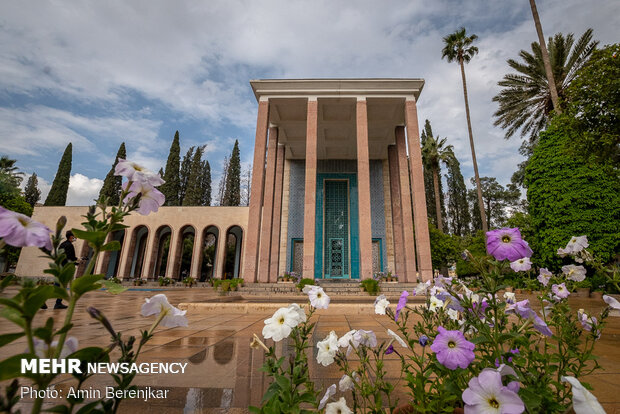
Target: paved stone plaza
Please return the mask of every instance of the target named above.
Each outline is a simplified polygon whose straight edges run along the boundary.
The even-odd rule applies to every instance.
[[[167,399],[149,401],[127,400],[121,406],[121,412],[141,413],[155,410],[159,413],[246,413],[248,405],[259,403],[267,383],[265,376],[259,369],[263,363],[262,350],[252,350],[249,345],[252,334],[262,332],[264,318],[271,316],[272,312],[267,304],[245,305],[238,308],[251,311],[247,313],[236,312],[228,306],[218,310],[191,307],[187,314],[189,323],[187,328],[159,328],[154,337],[143,350],[140,362],[187,362],[186,374],[173,375],[139,375],[135,382],[138,386],[170,390]],[[127,335],[137,335],[141,329],[147,329],[154,320],[138,315],[145,298],[155,295],[159,291],[128,291],[118,296],[112,296],[102,291],[88,293],[75,312],[75,328],[70,333],[78,338],[80,347],[106,345],[109,338],[107,332],[84,312],[87,306],[95,306],[111,320],[115,329]],[[603,334],[595,349],[604,370],[584,379],[594,386],[594,393],[608,413],[620,413],[620,395],[617,391],[620,378],[620,317],[610,317]],[[360,312],[358,304],[335,304],[332,308],[318,313],[314,341],[322,340],[332,329],[340,336],[351,329],[369,329],[376,332],[379,341],[387,339],[386,329],[396,326],[386,317],[369,312]],[[217,294],[210,288],[171,289],[164,292],[172,304],[199,302],[217,298]],[[336,366],[323,367],[311,364],[311,374],[319,384],[330,385],[341,378]],[[598,312],[603,304],[600,300],[574,298],[571,303],[574,309],[583,308]],[[18,340],[0,350],[0,359],[23,351],[26,346],[24,340]],[[60,323],[65,310],[40,310],[35,325],[42,324],[45,318],[52,316]],[[99,388],[112,384],[111,378],[97,374],[89,385]],[[387,369],[399,373],[400,363],[395,355],[390,355],[387,362]],[[4,318],[0,323],[0,334],[16,331]],[[71,382],[66,378],[57,385],[61,389],[67,389]],[[4,295],[14,294],[16,290],[11,287]]]

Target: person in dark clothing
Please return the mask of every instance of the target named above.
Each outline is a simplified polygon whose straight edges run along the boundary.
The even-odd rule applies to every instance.
[[[72,231],[66,231],[66,240],[60,244],[59,248],[64,250],[66,257],[65,261],[64,259],[61,265],[65,265],[71,261],[77,263],[78,260],[75,254],[75,250],[73,244],[76,239]],[[54,309],[66,309],[68,305],[64,305],[61,298],[57,298],[55,304]],[[47,309],[47,305],[43,303],[42,309]],[[56,282],[55,286],[59,286]]]

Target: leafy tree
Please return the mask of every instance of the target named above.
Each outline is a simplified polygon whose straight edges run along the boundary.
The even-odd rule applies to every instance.
[[[438,230],[434,224],[429,219],[429,232],[431,251],[432,263],[434,269],[446,269],[448,265],[455,262],[461,255],[459,237],[454,235],[444,234]]]
[[[545,71],[540,43],[534,41],[531,45],[532,53],[523,50],[519,53],[522,63],[512,59],[508,59],[508,65],[517,72],[508,74],[497,84],[503,88],[492,100],[499,103],[499,109],[493,114],[496,118],[495,125],[506,129],[506,139],[511,138],[520,128],[522,137],[528,137],[531,144],[535,144],[540,131],[544,129],[548,122],[550,113],[554,108],[548,81]],[[556,34],[553,38],[549,38],[548,47],[553,75],[560,100],[565,100],[567,88],[575,78],[578,70],[587,62],[599,42],[592,41],[592,29],[588,29],[575,44],[572,32],[565,37],[562,33]]]
[[[226,176],[226,183],[223,200],[223,205],[228,206],[240,206],[240,176],[241,172],[240,161],[240,154],[238,140],[236,140],[229,160]]]
[[[514,186],[510,185],[506,188],[497,182],[496,178],[492,177],[481,177],[481,182],[483,198],[488,220],[487,225],[490,228],[502,227],[505,223],[508,215],[507,209],[513,207],[519,203],[520,191]],[[482,229],[482,225],[477,219],[477,212],[476,193],[470,189],[468,197],[472,205],[472,225],[475,231]],[[472,178],[472,185],[475,180]]]
[[[46,206],[65,206],[68,191],[72,165],[72,143],[69,143],[64,152],[59,164],[57,172],[48,195],[44,204]]]
[[[107,197],[109,200],[109,205],[118,205],[120,201],[120,195],[122,191],[122,176],[115,176],[115,169],[119,159],[127,159],[125,143],[123,141],[118,150],[114,162],[110,170],[106,176],[102,187],[99,194],[99,200],[104,201]]]
[[[436,225],[439,232],[443,233],[443,229],[445,220],[445,205],[443,191],[442,187],[441,162],[447,164],[454,158],[454,154],[452,150],[452,145],[445,146],[447,138],[442,139],[433,136],[432,129],[429,121],[426,120],[421,139],[422,151],[422,156],[424,167],[425,186],[427,198],[427,208],[429,215]],[[429,201],[435,204],[429,203]]]
[[[179,205],[183,205],[184,198],[186,193],[187,189],[188,182],[191,171],[191,166],[194,154],[195,148],[197,147],[193,146],[188,149],[188,150],[182,160],[179,172],[179,190],[178,195]]]
[[[475,153],[475,149],[471,124],[466,80],[464,68],[464,63],[469,63],[474,55],[478,53],[478,48],[471,44],[477,39],[476,35],[467,36],[465,27],[463,27],[455,32],[443,38],[445,45],[442,51],[442,58],[446,57],[449,62],[457,61],[460,66],[462,78],[468,130],[473,163],[476,186],[478,199],[479,213],[481,217],[482,226],[484,231],[488,231],[483,201],[482,191],[480,181]]]
[[[582,136],[580,131],[571,128],[571,117],[565,113],[553,118],[547,130],[542,133],[526,171],[525,179],[529,209],[535,236],[531,243],[538,262],[541,266],[556,267],[562,262],[556,254],[558,248],[564,247],[572,236],[587,235],[590,243],[590,249],[600,258],[606,261],[611,261],[620,249],[620,178],[617,167],[607,164],[600,164],[575,158],[570,150],[573,141],[580,140]]]
[[[565,90],[568,103],[566,111],[571,118],[566,118],[570,123],[570,127],[579,133],[579,139],[568,144],[573,154],[581,159],[591,158],[598,163],[608,163],[619,165],[620,159],[620,44],[616,43],[594,52],[588,62],[580,69],[571,85]]]
[[[38,179],[36,173],[33,173],[29,178],[26,185],[24,192],[24,197],[25,201],[33,207],[39,200],[41,196],[41,192],[38,187]]]
[[[460,164],[454,156],[447,164],[447,173],[446,178],[449,196],[448,201],[448,206],[449,228],[451,233],[459,236],[463,236],[469,233],[470,229],[471,216],[467,196],[467,189],[460,168]]]
[[[162,177],[165,182],[160,188],[160,190],[166,197],[165,205],[172,206],[181,205],[180,194],[181,194],[180,187],[180,145],[179,132],[176,130],[170,149],[165,169],[165,173]]]
[[[202,181],[203,169],[202,156],[205,146],[198,146],[193,155],[192,161],[190,165],[190,172],[187,180],[186,189],[182,205],[187,206],[197,206],[202,204],[203,194]]]
[[[201,170],[202,172],[200,180],[201,180],[202,198],[200,204],[204,206],[211,206],[211,195],[212,189],[211,184],[211,172],[210,165],[208,160],[204,160],[202,164]]]
[[[20,173],[15,165],[17,161],[9,158],[3,155],[0,159],[0,194],[10,195],[12,197],[17,197],[20,193],[19,186],[22,181],[22,173]]]

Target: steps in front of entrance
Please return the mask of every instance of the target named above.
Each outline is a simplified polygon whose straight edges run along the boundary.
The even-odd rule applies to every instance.
[[[239,288],[237,294],[244,296],[262,296],[266,297],[281,296],[298,296],[302,295],[293,283],[249,283]],[[317,281],[316,284],[321,286],[329,297],[333,298],[348,297],[352,299],[355,297],[369,299],[369,294],[361,290],[359,281],[349,281],[331,280],[329,281]],[[380,283],[380,294],[384,294],[391,300],[400,296],[403,290],[407,290],[411,293],[417,283]]]

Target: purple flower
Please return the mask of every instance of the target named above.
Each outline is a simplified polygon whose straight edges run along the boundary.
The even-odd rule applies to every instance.
[[[469,382],[469,387],[465,389],[462,395],[466,413],[485,413],[490,412],[506,414],[521,414],[525,409],[524,403],[519,397],[517,393],[502,384],[501,374],[495,370],[487,368],[482,371],[478,377],[472,378]]]
[[[423,347],[425,347],[427,345],[428,341],[428,337],[425,335],[421,335],[419,339],[419,344]]]
[[[409,295],[408,291],[404,290],[406,291],[403,291],[399,299],[395,312],[395,321],[398,321],[399,316],[402,309],[406,306],[407,302],[407,298]]]
[[[388,355],[394,352],[395,351],[393,345],[389,345],[386,350],[385,353],[387,355]]]
[[[124,176],[130,181],[148,185],[151,186],[158,186],[164,184],[164,180],[159,175],[134,162],[119,158],[115,170],[115,176]]]
[[[449,331],[441,326],[437,328],[439,333],[435,338],[431,346],[431,350],[436,353],[438,361],[449,369],[454,370],[458,367],[463,368],[467,368],[474,359],[475,355],[473,351],[475,346],[472,342],[467,341],[462,332],[457,330]]]
[[[534,310],[532,310],[529,304],[529,300],[525,299],[527,300],[520,301],[513,304],[508,304],[506,307],[506,313],[514,313],[518,314],[521,318],[526,319],[532,320],[533,327],[537,330],[544,335],[548,336],[552,336],[552,333],[545,322],[538,316]]]
[[[557,298],[563,299],[568,297],[570,293],[569,292],[564,283],[561,284],[556,284],[552,285],[552,291]]]
[[[537,279],[542,284],[546,287],[548,284],[553,274],[547,269],[545,268],[540,268],[540,273]]]
[[[531,269],[532,262],[530,261],[529,257],[524,257],[510,263],[510,265],[511,269],[516,272],[525,271],[527,271]]]
[[[487,252],[498,260],[502,260],[509,259],[511,262],[524,257],[530,257],[533,253],[527,242],[522,239],[520,232],[518,228],[503,228],[490,231],[486,233],[486,242]]]
[[[135,181],[132,184],[126,197],[122,202],[126,203],[131,199],[139,195],[140,195],[139,204],[137,212],[143,215],[147,215],[151,212],[157,212],[159,207],[163,205],[165,201],[165,196],[154,187],[146,182]],[[123,188],[126,189],[128,182],[123,184]]]
[[[46,226],[33,220],[27,216],[4,208],[0,206],[0,236],[6,244],[17,247],[24,247],[28,246],[43,247],[51,251],[52,247],[50,236],[51,230]]]

